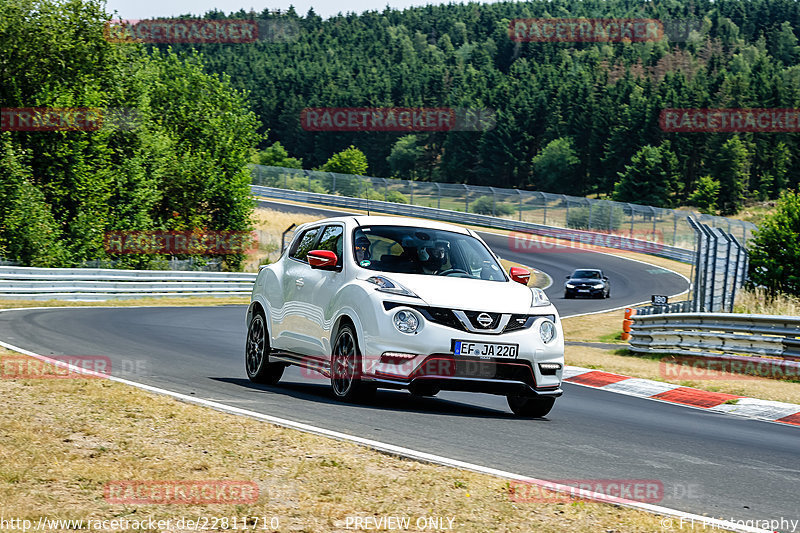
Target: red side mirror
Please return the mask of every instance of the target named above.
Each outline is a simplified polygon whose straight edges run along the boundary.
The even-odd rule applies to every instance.
[[[315,269],[332,270],[336,269],[338,258],[334,252],[326,250],[313,250],[308,252],[307,257],[310,266]]]
[[[524,268],[518,267],[510,267],[509,274],[512,280],[527,286],[530,280],[531,272]]]

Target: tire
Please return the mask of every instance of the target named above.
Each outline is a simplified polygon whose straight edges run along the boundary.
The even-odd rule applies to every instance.
[[[606,293],[605,297],[606,299],[610,299],[610,290]]]
[[[508,395],[507,400],[509,407],[516,416],[526,418],[540,418],[546,416],[554,406],[555,398],[534,398],[512,395]]]
[[[358,346],[357,337],[353,327],[348,324],[343,324],[339,329],[332,344],[331,369],[330,375],[332,392],[337,399],[350,402],[368,400],[375,392],[375,387],[361,380],[361,354]]]
[[[257,383],[274,385],[280,380],[285,368],[284,363],[274,363],[269,361],[269,353],[270,349],[266,326],[266,320],[262,312],[258,311],[253,314],[248,327],[245,354],[245,363],[247,375],[250,381]]]
[[[568,293],[565,292],[564,297],[564,299],[570,299],[574,297]]]
[[[437,395],[441,390],[441,389],[432,385],[423,383],[416,383],[409,387],[409,391],[412,395],[420,397],[433,397]]]

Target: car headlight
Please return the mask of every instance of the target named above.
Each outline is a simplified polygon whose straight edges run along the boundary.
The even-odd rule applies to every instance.
[[[394,314],[393,321],[395,328],[402,333],[415,333],[419,328],[421,321],[419,317],[414,313],[408,310],[401,310]]]
[[[575,288],[575,285],[568,283],[566,283],[565,286],[567,288],[571,288],[569,289]]]
[[[600,283],[598,283],[593,285],[593,288],[598,289],[600,289],[604,287],[604,285]]]
[[[546,344],[550,342],[555,339],[557,331],[556,326],[552,321],[546,319],[541,322],[539,326],[539,330],[542,341]]]
[[[417,298],[420,298],[414,293],[400,284],[389,279],[383,276],[373,276],[365,280],[378,286],[376,290],[383,292]]]
[[[532,296],[531,307],[534,307],[550,305],[550,302],[547,296],[543,290],[539,288],[531,288]]]

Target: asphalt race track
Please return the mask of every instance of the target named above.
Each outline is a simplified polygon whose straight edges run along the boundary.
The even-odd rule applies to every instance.
[[[439,455],[543,479],[625,479],[658,480],[664,485],[664,498],[659,505],[724,519],[798,519],[797,488],[800,484],[800,429],[788,426],[756,421],[566,384],[565,393],[545,420],[514,419],[501,396],[443,392],[435,398],[416,398],[402,391],[380,391],[374,404],[364,406],[334,402],[325,379],[289,368],[278,386],[251,385],[244,374],[244,306],[170,308],[60,308],[0,312],[0,340],[45,355],[104,355],[111,358],[113,374],[127,379],[279,417]],[[502,257],[541,268],[553,276],[556,284],[548,291],[563,315],[593,311],[648,299],[652,293],[675,294],[687,288],[684,278],[644,265],[606,255],[560,252],[538,255],[508,250],[506,237],[484,236]],[[611,300],[562,300],[561,280],[572,268],[589,266],[605,269],[612,281]]]

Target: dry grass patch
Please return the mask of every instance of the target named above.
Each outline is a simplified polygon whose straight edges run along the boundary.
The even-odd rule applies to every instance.
[[[100,379],[38,380],[18,381],[4,379],[0,381],[0,458],[0,511],[5,516],[37,521],[41,516],[65,519],[162,519],[259,516],[280,518],[279,531],[329,532],[343,530],[347,517],[407,516],[413,524],[418,517],[455,518],[454,531],[584,532],[611,531],[649,532],[658,530],[659,518],[639,511],[587,502],[549,504],[513,502],[509,497],[507,481],[485,475],[400,459],[350,444],[303,433],[185,403]],[[255,481],[261,492],[256,503],[233,505],[145,505],[108,503],[102,494],[106,483],[122,480],[216,480]]]
[[[742,290],[737,293],[734,304],[734,312],[740,313],[791,316],[795,317],[800,315],[800,298],[785,294],[770,295],[767,291],[762,288],[757,288],[753,290]]]

